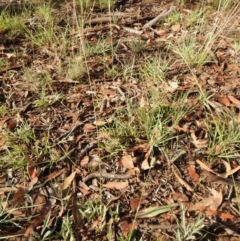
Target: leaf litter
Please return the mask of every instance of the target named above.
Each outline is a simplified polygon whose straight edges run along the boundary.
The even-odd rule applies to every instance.
[[[219,13],[212,0],[206,3],[207,22],[201,22],[193,13],[199,11],[202,1],[186,1],[183,5],[176,1],[144,1],[118,1],[109,11],[109,6],[95,5],[90,8],[74,2],[58,3],[48,9],[46,4],[42,9],[39,1],[35,1],[26,14],[19,3],[11,2],[5,10],[0,3],[1,13],[11,18],[11,9],[17,9],[18,22],[23,22],[25,28],[3,25],[4,21],[0,21],[0,140],[1,162],[0,188],[1,222],[0,236],[10,240],[28,239],[47,240],[128,240],[155,240],[159,237],[176,240],[176,234],[185,237],[187,230],[186,222],[195,232],[188,236],[200,239],[195,223],[200,212],[204,218],[201,231],[206,239],[221,240],[221,236],[239,236],[239,211],[236,202],[239,192],[239,99],[239,51],[236,33],[239,27],[239,20],[230,18],[226,9]],[[227,20],[216,29],[213,23],[220,16]],[[231,13],[239,13],[239,3],[234,3]]]

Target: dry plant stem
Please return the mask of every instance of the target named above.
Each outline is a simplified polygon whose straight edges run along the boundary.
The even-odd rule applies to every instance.
[[[110,14],[112,15],[108,14],[105,16],[103,16],[91,19],[85,22],[85,25],[98,24],[110,22],[112,22],[113,17],[127,17],[132,15],[128,13],[116,12],[112,14]]]
[[[128,174],[116,174],[101,172],[96,172],[92,173],[88,175],[81,181],[86,182],[89,180],[98,177],[96,178],[101,178],[116,179],[130,179],[132,176]]]
[[[77,154],[77,158],[80,162],[81,160],[87,152],[88,151],[93,148],[96,143],[97,142],[92,142],[90,143],[83,149]]]
[[[169,10],[167,11],[165,11],[161,13],[153,19],[147,23],[143,26],[143,29],[147,29],[150,28],[158,22],[156,21],[162,20],[166,18],[174,12],[176,8],[175,6],[171,6]]]

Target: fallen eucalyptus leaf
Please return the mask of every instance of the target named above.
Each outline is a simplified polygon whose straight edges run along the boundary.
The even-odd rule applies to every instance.
[[[169,211],[178,206],[179,206],[179,204],[175,204],[175,203],[173,204],[163,206],[151,207],[150,207],[139,211],[136,216],[138,218],[149,218],[154,217],[158,215]]]

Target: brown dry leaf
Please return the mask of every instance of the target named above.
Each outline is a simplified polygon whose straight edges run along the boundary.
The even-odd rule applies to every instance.
[[[181,184],[189,191],[193,192],[194,191],[192,187],[187,183],[174,171],[173,172],[175,176],[179,182]]]
[[[127,220],[123,220],[125,221],[121,221],[119,225],[121,230],[123,234],[123,235],[127,236],[131,230],[135,229],[137,228],[137,224],[135,220],[135,222],[131,222],[129,219],[129,221]]]
[[[201,168],[207,171],[215,174],[218,175],[218,173],[217,173],[212,170],[205,164],[199,160],[196,160],[196,161],[200,166]]]
[[[228,64],[227,67],[227,69],[231,71],[235,71],[240,72],[240,69],[238,65],[236,64]]]
[[[218,192],[214,189],[209,189],[212,194],[212,196],[204,199],[190,207],[190,211],[202,211],[208,209],[210,209],[216,211],[221,204],[223,199],[223,196],[221,192]]]
[[[212,188],[213,189],[208,189],[211,191],[212,195],[212,204],[210,205],[210,209],[213,210],[217,210],[220,205],[221,205],[223,198],[223,196],[221,192],[217,192],[216,190]]]
[[[178,23],[176,24],[174,24],[171,28],[174,32],[179,31],[181,27],[182,26]]]
[[[231,95],[229,95],[227,96],[230,101],[235,105],[233,106],[240,107],[240,101]]]
[[[142,143],[144,144],[139,144],[133,147],[134,148],[127,149],[127,151],[132,152],[137,152],[135,151],[140,152],[144,152],[142,153],[147,152],[148,152],[148,151],[150,147],[148,143]]]
[[[109,182],[105,184],[103,184],[103,188],[104,187],[111,189],[115,189],[120,190],[125,188],[128,187],[128,182]]]
[[[33,226],[31,224],[25,231],[24,233],[24,237],[27,238],[29,237],[33,230]]]
[[[35,178],[31,179],[31,181],[28,185],[28,190],[32,189],[32,188],[38,181],[38,177],[33,177]]]
[[[72,172],[64,181],[62,186],[62,190],[64,190],[70,186],[76,174],[76,171]]]
[[[182,132],[187,133],[190,131],[186,128],[178,126],[180,125],[176,125],[175,124],[174,129],[178,131],[184,131]]]
[[[228,98],[226,97],[220,97],[220,96],[216,98],[219,102],[225,106],[231,106],[231,104]]]
[[[91,192],[83,188],[79,187],[77,188],[82,192],[83,196],[89,195],[90,193]]]
[[[35,178],[37,175],[37,167],[33,165],[31,166],[28,164],[27,168],[28,174],[31,179]]]
[[[231,214],[227,213],[226,213],[219,211],[208,209],[204,211],[206,215],[211,216],[215,215],[216,216],[222,219],[231,219],[231,220],[235,218],[235,216]]]
[[[46,196],[38,193],[39,194],[34,194],[32,198],[34,201],[34,206],[32,210],[32,214],[34,215],[39,214],[42,212],[45,207],[46,203]]]
[[[141,167],[143,170],[147,170],[147,169],[151,168],[151,167],[148,162],[148,160],[152,150],[152,146],[151,146],[148,151],[145,155],[145,157],[141,165]]]
[[[137,210],[137,209],[140,205],[146,203],[144,204],[148,203],[147,199],[146,201],[144,197],[140,198],[142,197],[134,197],[136,198],[132,198],[129,200],[131,209],[133,211]]]
[[[231,175],[232,175],[239,170],[240,170],[240,166],[238,166],[232,170],[231,171],[231,167],[229,163],[223,160],[222,159],[223,164],[224,164],[226,169],[226,173],[220,175],[225,178],[226,178]]]
[[[94,123],[93,124],[99,127],[103,126],[108,122],[101,120],[97,120],[99,121],[94,121]]]
[[[51,180],[57,177],[62,174],[62,173],[66,171],[66,168],[64,168],[59,171],[52,173],[48,175],[45,181],[46,181],[46,182]]]
[[[178,193],[176,192],[172,194],[172,197],[174,201],[181,202],[189,202],[189,198],[184,194],[182,193]]]
[[[9,119],[7,122],[7,128],[11,131],[12,131],[16,128],[17,124],[17,120],[13,119]]]
[[[197,139],[196,135],[195,134],[193,130],[191,133],[192,141],[193,145],[194,144],[196,148],[201,149],[206,148],[208,145],[208,139]]]
[[[91,133],[95,131],[96,131],[96,127],[93,125],[88,123],[84,125],[83,130],[85,133]]]
[[[89,156],[84,156],[82,160],[80,162],[80,166],[82,167],[86,167],[88,165],[89,161]]]
[[[222,107],[220,103],[208,100],[207,103],[213,108],[214,108],[215,111],[219,113],[222,113],[223,112]]]
[[[27,190],[21,187],[19,187],[17,191],[14,195],[12,201],[12,206],[14,206],[14,207],[19,205],[24,202],[25,198],[25,194],[27,191]]]
[[[163,36],[167,35],[168,31],[167,33],[167,30],[159,29],[160,30],[155,30],[155,33],[159,36]]]
[[[199,181],[199,176],[197,172],[196,174],[196,171],[190,166],[187,168],[189,175],[195,183],[198,183]]]
[[[141,95],[138,97],[139,103],[140,108],[143,108],[147,106],[147,102],[145,97],[142,95]]]
[[[135,167],[132,169],[127,170],[127,174],[130,174],[128,175],[133,176],[137,174],[137,176],[140,172],[139,168],[137,167]]]
[[[98,134],[97,137],[98,140],[102,139],[106,139],[110,137],[111,135],[107,132],[102,132]]]
[[[122,166],[128,169],[130,169],[134,168],[133,159],[131,155],[126,155],[122,157],[121,160]]]

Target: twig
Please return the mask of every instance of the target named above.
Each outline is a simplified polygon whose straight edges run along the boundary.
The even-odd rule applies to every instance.
[[[169,10],[167,11],[165,11],[161,13],[153,19],[147,23],[143,26],[143,29],[146,29],[151,28],[152,25],[156,24],[157,21],[162,20],[166,18],[175,11],[176,7],[175,6],[171,6]]]
[[[132,15],[128,13],[116,12],[110,15],[107,15],[90,19],[84,23],[85,25],[98,24],[110,22],[112,22],[114,17],[118,18],[119,17],[127,17]]]
[[[127,174],[117,174],[111,173],[99,172],[96,172],[92,173],[88,175],[81,181],[86,182],[89,180],[98,177],[96,178],[100,178],[103,177],[101,178],[116,179],[128,179],[132,177],[131,175]]]

